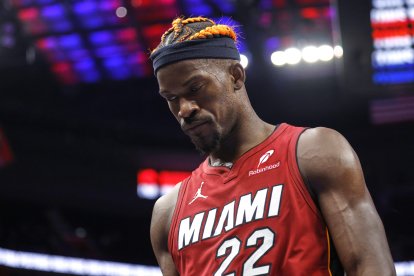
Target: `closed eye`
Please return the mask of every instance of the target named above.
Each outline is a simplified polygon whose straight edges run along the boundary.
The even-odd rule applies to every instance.
[[[165,97],[166,100],[170,102],[176,100],[177,98],[177,96],[168,96],[170,97]]]
[[[196,92],[200,90],[203,86],[203,84],[200,84],[192,86],[190,88],[191,93],[192,92]]]

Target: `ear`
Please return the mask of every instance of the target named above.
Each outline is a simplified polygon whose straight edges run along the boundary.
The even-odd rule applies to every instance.
[[[244,85],[246,78],[245,70],[239,62],[234,62],[230,67],[230,73],[232,77],[233,85],[235,89],[236,90],[237,90],[241,89]]]

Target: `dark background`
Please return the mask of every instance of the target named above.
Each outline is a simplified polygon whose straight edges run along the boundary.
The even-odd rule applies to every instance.
[[[140,198],[136,194],[136,171],[147,167],[170,170],[192,170],[202,159],[179,128],[163,100],[158,96],[156,79],[151,75],[119,81],[104,79],[96,83],[64,85],[51,73],[48,62],[40,55],[28,62],[27,52],[33,45],[32,39],[21,30],[16,33],[17,45],[0,53],[0,124],[15,157],[11,163],[0,168],[0,247],[17,250],[141,264],[157,265],[150,246],[149,233],[150,217],[154,201]],[[409,96],[413,90],[411,85],[392,87],[375,87],[370,81],[369,57],[372,50],[369,26],[369,2],[353,0],[339,2],[338,22],[341,29],[344,58],[334,63],[303,65],[297,67],[275,68],[263,56],[260,44],[265,42],[260,35],[260,28],[254,23],[259,1],[244,1],[233,16],[245,27],[246,42],[254,58],[247,70],[247,89],[256,112],[265,120],[274,124],[282,122],[304,126],[326,126],[340,131],[350,142],[360,157],[367,184],[384,224],[395,261],[414,260],[413,213],[414,178],[412,172],[414,165],[414,126],[412,121],[398,122],[382,125],[373,125],[370,115],[370,105],[373,100]],[[19,23],[15,9],[3,4],[1,19]],[[3,268],[4,275],[23,275],[23,271]]]

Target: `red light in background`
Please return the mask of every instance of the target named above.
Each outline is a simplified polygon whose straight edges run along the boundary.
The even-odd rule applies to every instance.
[[[405,36],[410,35],[410,30],[407,28],[403,28],[401,29],[394,29],[374,30],[372,34],[372,37],[376,39],[392,37]]]
[[[143,33],[147,41],[149,41],[149,45],[150,49],[155,49],[158,45],[160,41],[160,38],[165,31],[169,29],[170,25],[168,24],[157,24],[144,28]]]
[[[65,73],[69,72],[71,68],[69,64],[67,63],[57,63],[53,66],[52,70],[57,73]]]
[[[137,34],[134,28],[128,28],[120,30],[116,33],[116,35],[117,39],[122,42],[125,42],[136,41],[137,37]]]
[[[40,20],[35,20],[37,21],[30,22],[26,22],[24,25],[24,26],[27,31],[28,32],[33,35],[37,35],[46,33],[48,26],[45,22]]]
[[[12,162],[14,158],[10,147],[3,131],[1,127],[0,129],[0,167],[2,167]]]
[[[156,170],[152,169],[144,169],[137,172],[137,193],[139,197],[149,199],[155,199],[159,197],[160,195],[160,188],[158,184],[158,173]]]
[[[152,169],[145,169],[138,171],[137,178],[137,183],[158,183],[158,174],[156,170]]]
[[[27,1],[21,0],[11,0],[10,2],[12,3],[10,4],[16,7],[22,7],[28,4],[24,2],[28,2]]]
[[[68,84],[73,84],[79,81],[78,80],[77,76],[74,73],[70,64],[65,62],[60,62],[62,63],[57,63],[52,66],[52,70],[55,74],[63,83]]]
[[[159,174],[159,183],[161,186],[166,185],[174,185],[178,183],[186,178],[191,175],[191,172],[179,171],[161,171]]]
[[[269,27],[271,25],[272,21],[272,14],[270,12],[266,12],[264,13],[263,13],[260,17],[259,21],[261,26],[265,27]]]
[[[330,4],[330,0],[296,0],[297,3],[301,5],[305,5],[318,4]]]
[[[322,8],[321,12],[323,17],[326,18],[331,18],[335,17],[336,13],[335,9],[332,7],[325,7],[327,8]]]
[[[158,172],[153,169],[145,169],[137,171],[137,193],[141,198],[154,199],[169,192],[175,185],[191,175],[191,172],[187,171],[162,171]]]
[[[301,9],[301,13],[300,11],[302,17],[308,19],[313,19],[320,18],[321,16],[320,12],[317,8],[313,8],[309,7],[310,8],[305,8]]]
[[[48,37],[50,38],[43,38],[36,41],[36,45],[39,49],[44,50],[48,49],[52,49],[56,48],[57,44],[56,39],[52,38]]]
[[[137,7],[141,7],[150,6],[151,4],[151,0],[132,0],[131,2],[132,6]]]
[[[131,55],[130,55],[128,59],[129,63],[134,64],[145,64],[147,62],[148,58],[148,56],[141,51],[140,51]]]
[[[154,25],[144,28],[143,32],[146,38],[159,38],[163,33],[169,29],[170,25],[168,24],[154,24]]]
[[[99,4],[101,10],[108,11],[113,11],[117,8],[121,6],[122,6],[122,4],[120,0],[107,0],[105,1],[101,1]]]
[[[281,8],[285,6],[286,4],[286,0],[273,0],[273,3],[275,7]]]
[[[152,25],[156,22],[164,22],[167,20],[169,21],[177,17],[177,15],[181,13],[176,4],[173,0],[170,5],[170,1],[162,1],[162,3],[159,1],[152,1],[148,4],[147,1],[142,1],[140,6],[133,5],[134,9],[134,13],[138,21],[142,23],[143,22],[148,23]],[[170,26],[169,23],[164,31]]]
[[[39,10],[36,8],[26,8],[28,9],[21,10],[18,14],[19,19],[23,21],[32,21],[38,18],[39,16]]]
[[[176,0],[159,0],[157,1],[161,3],[159,4],[166,5],[174,5],[176,4]]]
[[[409,20],[404,20],[402,21],[381,22],[377,23],[373,22],[371,24],[372,28],[376,28],[379,29],[384,28],[382,29],[393,28],[403,28],[408,26],[409,22]]]
[[[125,50],[125,52],[131,53],[135,53],[140,50],[140,46],[136,43],[128,43],[130,44],[123,45],[123,50]]]
[[[132,0],[131,3],[133,7],[137,7],[141,8],[151,6],[155,7],[163,5],[175,5],[177,1],[173,0],[136,0]]]

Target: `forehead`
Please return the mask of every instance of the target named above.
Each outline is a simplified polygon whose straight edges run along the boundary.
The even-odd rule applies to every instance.
[[[187,77],[193,73],[199,71],[203,71],[207,65],[207,61],[203,64],[202,60],[198,59],[195,59],[191,60],[185,60],[173,63],[165,66],[159,69],[157,73],[157,78],[158,80],[162,80],[172,76],[176,77],[178,76],[182,76]]]

